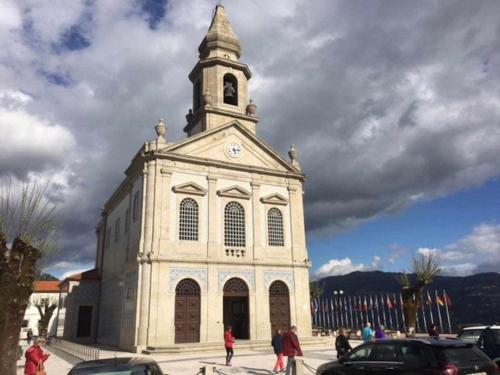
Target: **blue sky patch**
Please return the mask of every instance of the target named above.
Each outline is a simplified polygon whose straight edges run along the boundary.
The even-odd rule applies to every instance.
[[[151,29],[156,29],[158,24],[165,16],[166,12],[167,0],[139,0],[139,3],[143,12],[146,14],[147,21]]]

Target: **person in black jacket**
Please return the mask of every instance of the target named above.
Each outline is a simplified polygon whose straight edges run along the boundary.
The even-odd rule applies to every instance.
[[[271,344],[277,357],[276,363],[275,364],[273,370],[276,373],[280,371],[282,372],[286,369],[285,368],[283,360],[283,337],[280,329],[276,330],[274,337],[273,335]]]
[[[337,358],[339,359],[345,355],[348,351],[352,349],[351,345],[350,345],[346,334],[346,330],[342,327],[340,330],[339,336],[337,336],[335,343],[335,345],[337,353]]]

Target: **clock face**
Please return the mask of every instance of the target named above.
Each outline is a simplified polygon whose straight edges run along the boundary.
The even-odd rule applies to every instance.
[[[235,143],[231,143],[227,145],[227,149],[226,150],[228,155],[233,158],[238,158],[241,154],[241,147],[239,144]]]

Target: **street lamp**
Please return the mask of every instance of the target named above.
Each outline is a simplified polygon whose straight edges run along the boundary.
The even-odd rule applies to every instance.
[[[337,314],[334,314],[334,321],[335,319],[335,315],[337,315],[336,318],[336,323],[337,329],[344,325],[341,307],[341,301],[340,297],[344,294],[343,290],[334,290],[333,292],[335,303],[336,310]]]

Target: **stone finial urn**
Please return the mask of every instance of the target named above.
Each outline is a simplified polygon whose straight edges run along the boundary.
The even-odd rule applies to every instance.
[[[253,101],[251,98],[250,101],[246,108],[246,114],[251,116],[255,116],[256,115],[257,107],[253,102]]]
[[[298,158],[298,153],[294,145],[295,144],[292,144],[288,153],[289,156],[291,161],[291,164],[300,170],[301,168],[300,164],[298,161],[297,156]]]
[[[213,98],[207,87],[203,95],[203,100],[205,105],[212,106],[213,106]]]
[[[155,129],[157,136],[157,140],[161,142],[165,142],[165,136],[167,129],[167,127],[164,121],[164,119],[160,119],[155,127]]]

